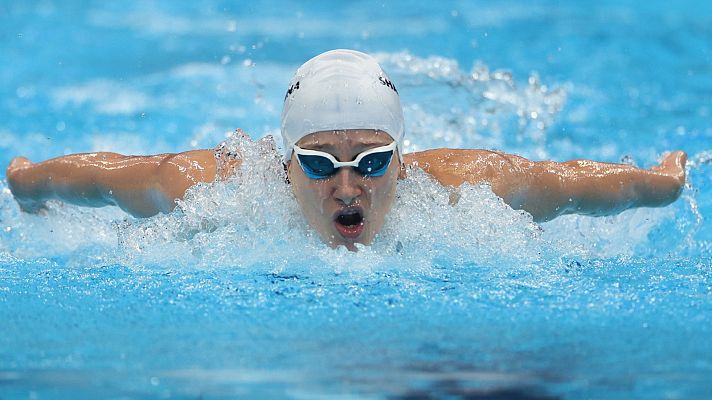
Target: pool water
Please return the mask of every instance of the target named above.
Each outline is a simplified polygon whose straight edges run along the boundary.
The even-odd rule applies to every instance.
[[[21,214],[1,174],[0,179],[0,399],[103,398],[451,398],[455,399],[706,398],[712,394],[712,231],[706,217],[712,214],[712,3],[700,2],[428,2],[418,5],[390,2],[149,2],[0,2],[0,166],[21,154],[35,161],[75,152],[102,151],[143,154],[212,148],[222,142],[244,155],[246,168],[229,181],[194,187],[175,212],[139,221],[114,208],[84,209],[53,202],[45,216]],[[612,218],[568,216],[541,224],[503,204],[486,186],[464,186],[457,206],[448,206],[449,193],[416,169],[398,185],[398,199],[374,245],[354,253],[326,248],[305,224],[276,163],[281,103],[291,74],[306,59],[331,48],[352,48],[375,54],[400,90],[406,119],[406,152],[435,147],[492,148],[542,160],[586,158],[651,167],[665,151],[680,149],[689,153],[688,182],[680,199],[668,208],[630,210]]]

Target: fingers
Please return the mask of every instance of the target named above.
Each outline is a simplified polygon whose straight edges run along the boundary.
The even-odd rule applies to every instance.
[[[686,172],[685,168],[687,160],[687,154],[682,151],[673,151],[665,156],[660,165],[658,171],[663,173],[668,176],[673,178],[676,186],[676,193],[679,195],[686,180]]]
[[[684,179],[685,168],[687,161],[687,154],[682,151],[674,151],[665,155],[659,165],[651,168],[651,170],[664,173],[668,175],[676,176],[682,174]]]
[[[676,151],[670,154],[675,156],[674,157],[674,161],[676,166],[681,169],[684,170],[686,165],[687,159],[688,158],[686,153],[682,151]]]
[[[667,170],[674,169],[684,169],[687,161],[687,154],[682,151],[674,151],[669,153],[665,156],[660,164],[661,169]]]

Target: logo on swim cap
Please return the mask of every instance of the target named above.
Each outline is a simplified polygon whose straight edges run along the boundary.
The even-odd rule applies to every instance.
[[[398,91],[393,83],[389,80],[381,76],[379,76],[379,81],[384,85],[392,89],[397,93],[398,93]],[[297,84],[298,86],[298,81]]]
[[[295,90],[299,89],[300,82],[298,80],[294,85],[290,85],[290,86],[285,95],[284,100],[286,100],[289,95],[293,93]]]
[[[311,59],[298,68],[288,87],[281,117],[281,131],[283,138],[285,160],[290,160],[293,147],[302,137],[315,132],[336,130],[367,129],[379,130],[388,133],[398,144],[397,149],[402,157],[402,144],[404,133],[404,121],[398,92],[395,85],[373,57],[359,51],[338,49],[326,52]]]

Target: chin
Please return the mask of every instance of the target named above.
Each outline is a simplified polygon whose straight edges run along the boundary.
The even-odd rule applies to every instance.
[[[341,237],[339,233],[335,232],[331,237],[331,240],[325,241],[331,248],[336,249],[342,246],[346,247],[350,251],[355,252],[359,251],[355,244],[363,245],[367,245],[366,246],[371,244],[372,238],[370,238],[365,234],[358,238],[354,239],[348,239]]]

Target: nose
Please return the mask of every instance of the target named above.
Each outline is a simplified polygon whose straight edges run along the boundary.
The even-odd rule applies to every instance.
[[[354,168],[344,167],[339,169],[334,177],[335,181],[335,185],[333,195],[334,197],[342,202],[346,205],[350,205],[355,200],[362,194],[362,190],[359,184],[359,177],[353,169]]]

